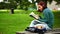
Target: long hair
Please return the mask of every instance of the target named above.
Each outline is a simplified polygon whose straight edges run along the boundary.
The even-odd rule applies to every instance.
[[[45,2],[41,1],[37,4],[43,6],[43,9],[47,8],[47,4]]]

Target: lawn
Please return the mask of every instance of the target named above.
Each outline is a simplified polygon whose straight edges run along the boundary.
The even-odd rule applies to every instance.
[[[10,14],[9,10],[7,11],[0,11],[0,34],[15,34],[17,30],[18,31],[24,31],[24,30],[28,25],[29,27],[30,22],[34,19],[30,17],[29,14],[31,11],[26,11],[22,10],[18,11],[15,11],[15,14]],[[58,12],[53,12],[55,17],[54,22],[55,20],[54,24],[54,28],[60,28],[60,11],[56,11]]]

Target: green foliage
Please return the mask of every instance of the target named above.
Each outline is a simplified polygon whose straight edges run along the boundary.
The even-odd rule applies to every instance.
[[[16,9],[17,8],[17,4],[15,3],[9,3],[1,2],[0,5],[0,9],[8,9],[12,8]]]
[[[54,12],[54,28],[60,28],[60,11],[56,11],[58,12]]]
[[[2,1],[0,4],[0,9],[4,9],[5,5],[4,1],[3,3]]]
[[[29,0],[13,0],[16,1],[18,4],[19,2],[20,8],[21,9],[28,10],[28,8],[30,4],[31,3],[27,1]]]

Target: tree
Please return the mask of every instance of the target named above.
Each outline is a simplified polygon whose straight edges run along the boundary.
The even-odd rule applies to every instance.
[[[30,1],[29,3],[28,0],[15,0],[18,4],[19,2],[20,8],[21,9],[28,10],[28,6],[30,5]]]
[[[17,2],[16,4],[15,0],[4,0],[3,4],[4,3],[5,3],[4,6],[8,9],[12,8],[16,9],[17,7]]]

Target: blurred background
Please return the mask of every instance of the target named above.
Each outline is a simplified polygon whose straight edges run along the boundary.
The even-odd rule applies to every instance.
[[[43,1],[46,2],[47,6],[51,11],[52,9],[52,11],[54,14],[54,24],[53,28],[60,28],[60,0],[0,0],[0,34],[16,34],[16,31],[24,31],[26,27],[28,27],[30,23],[34,18],[33,18],[28,15],[32,12],[36,13],[37,14],[38,14],[37,9],[37,4],[39,1]]]
[[[60,8],[60,0],[0,0],[0,9],[11,9],[9,8],[20,9],[27,10],[37,9],[37,7],[36,7],[38,2],[41,1],[42,1],[46,2],[48,7],[51,9],[55,10],[59,10]],[[32,8],[33,9],[31,9],[31,8]]]

